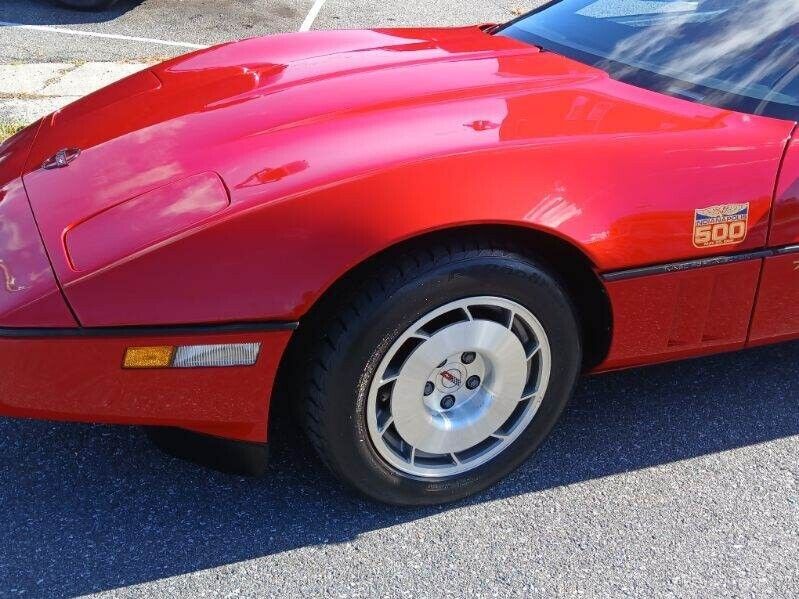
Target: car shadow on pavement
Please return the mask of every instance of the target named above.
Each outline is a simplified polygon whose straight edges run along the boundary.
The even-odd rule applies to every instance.
[[[374,504],[347,494],[319,464],[309,447],[289,422],[279,422],[272,440],[273,459],[266,477],[254,479],[219,474],[159,453],[138,428],[58,424],[6,419],[0,421],[0,504],[3,508],[0,566],[0,593],[14,589],[30,595],[75,595],[125,586],[273,554],[305,546],[346,542],[361,534],[446,511],[733,449],[799,434],[799,376],[799,342],[773,347],[584,379],[559,426],[535,456],[501,484],[473,498],[447,507],[403,509]]]
[[[65,26],[80,24],[102,23],[114,20],[140,5],[144,0],[119,0],[113,7],[103,10],[77,10],[60,5],[54,0],[3,0],[0,9],[0,21],[12,22],[17,24],[28,25]]]

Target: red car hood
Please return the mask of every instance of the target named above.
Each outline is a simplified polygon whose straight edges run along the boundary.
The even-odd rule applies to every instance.
[[[163,166],[165,149],[197,149],[198,138],[206,146],[241,136],[262,134],[340,113],[385,108],[386,104],[426,101],[434,94],[488,93],[487,86],[501,86],[536,77],[564,76],[566,72],[552,72],[552,64],[546,60],[539,72],[521,64],[497,78],[496,58],[538,54],[538,49],[507,38],[490,36],[477,27],[455,29],[334,31],[280,35],[234,42],[182,56],[120,81],[62,109],[45,120],[27,164],[28,174],[37,171],[44,160],[62,148],[79,147],[84,155],[71,172],[88,170],[88,155],[102,152],[105,160],[112,154],[135,162],[139,175],[154,163]],[[116,185],[129,176],[128,170],[103,168],[102,177],[96,169],[84,185],[96,183],[99,194]],[[456,77],[468,60],[469,77]],[[451,77],[445,70],[452,64]]]
[[[25,184],[56,270],[64,285],[86,274],[61,257],[66,232],[83,221],[129,199],[194,174],[211,171],[219,174],[231,190],[231,208],[247,194],[245,189],[309,169],[310,160],[290,160],[292,147],[311,143],[313,130],[349,118],[372,114],[404,126],[398,115],[386,116],[386,111],[401,112],[414,106],[499,95],[534,86],[549,90],[604,73],[507,38],[488,35],[479,27],[449,29],[337,31],[282,35],[226,44],[169,61],[110,86],[55,113],[44,122],[26,165]],[[409,156],[378,157],[376,153],[356,159],[348,155],[345,124],[336,148],[315,153],[308,183],[324,184],[338,177],[353,176],[352,163],[368,170],[371,161],[402,160]],[[82,154],[67,168],[43,170],[42,163],[64,148],[79,148]],[[258,201],[267,201],[280,186],[271,186],[267,195],[259,191]],[[400,153],[418,152],[408,133],[408,145]],[[439,150],[445,152],[448,141],[442,137]],[[496,126],[475,121],[475,128]]]

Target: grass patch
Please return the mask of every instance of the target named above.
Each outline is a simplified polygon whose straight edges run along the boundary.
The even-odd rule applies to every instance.
[[[26,127],[26,123],[16,122],[0,121],[0,142],[1,142]]]

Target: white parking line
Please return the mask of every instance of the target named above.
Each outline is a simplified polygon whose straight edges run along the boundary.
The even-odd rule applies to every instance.
[[[157,44],[169,46],[182,47],[194,49],[201,49],[208,46],[168,40],[112,34],[45,26],[23,24],[11,22],[0,21],[0,27],[7,27],[11,28],[64,34],[91,37]]]
[[[326,0],[315,0],[313,5],[299,29],[302,32],[309,31],[311,28],[320,11]]]

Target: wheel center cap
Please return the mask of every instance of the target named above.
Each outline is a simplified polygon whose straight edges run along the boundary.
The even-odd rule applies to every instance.
[[[465,370],[461,367],[452,365],[449,365],[439,372],[437,378],[438,387],[443,392],[452,392],[461,388],[465,382],[466,374]]]

